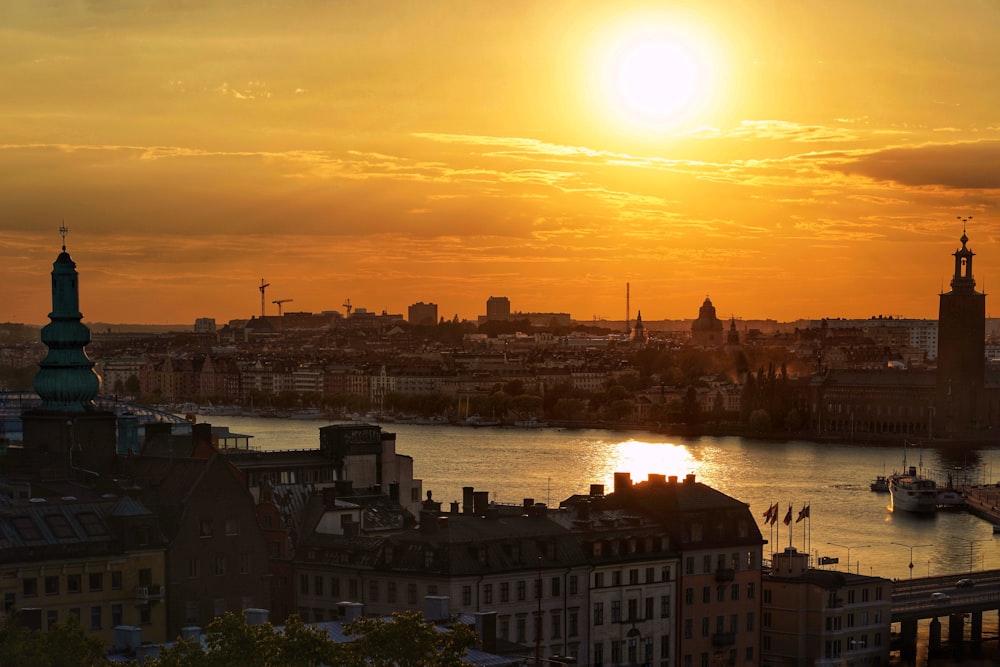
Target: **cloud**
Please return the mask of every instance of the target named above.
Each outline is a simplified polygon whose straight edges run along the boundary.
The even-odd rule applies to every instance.
[[[831,164],[827,167],[850,175],[862,175],[876,180],[893,182],[914,187],[936,186],[958,189],[1000,189],[1000,140],[945,144],[936,144],[914,147],[896,147],[860,155],[850,161],[839,164]]]

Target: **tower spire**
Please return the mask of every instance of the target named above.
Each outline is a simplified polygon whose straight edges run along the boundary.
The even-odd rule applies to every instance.
[[[68,233],[68,229],[65,225],[63,220],[63,222],[59,229],[60,234],[62,238],[62,251],[66,253],[66,236]]]

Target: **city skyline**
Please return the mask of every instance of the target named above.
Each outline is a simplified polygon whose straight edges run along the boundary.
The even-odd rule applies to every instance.
[[[631,313],[652,320],[692,318],[707,294],[725,319],[867,318],[878,313],[934,319],[965,224],[976,259],[977,288],[988,293],[1000,266],[994,223],[1000,139],[995,73],[1000,65],[1000,7],[989,3],[724,2],[658,4],[644,2],[466,3],[39,3],[16,0],[0,9],[0,75],[7,92],[0,123],[1,278],[7,287],[1,320],[43,324],[50,309],[47,275],[65,223],[67,249],[85,271],[81,309],[86,321],[178,324],[209,316],[221,321],[259,316],[264,278],[267,312],[312,311],[339,309],[346,300],[371,311],[401,313],[418,301],[438,303],[439,317],[475,320],[490,295],[509,296],[514,311],[567,312],[576,320],[625,318],[625,283],[631,284]]]

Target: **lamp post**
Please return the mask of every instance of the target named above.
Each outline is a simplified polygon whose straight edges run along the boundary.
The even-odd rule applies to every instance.
[[[856,549],[865,548],[870,548],[872,545],[863,545],[849,546],[828,542],[827,544],[832,546],[836,546],[847,550],[847,572],[849,573],[851,570],[851,566],[850,553],[852,548]]]
[[[969,564],[969,574],[971,575],[973,571],[973,560],[974,556],[973,552],[975,543],[985,542],[991,540],[976,539],[978,540],[970,540],[972,539],[958,537],[957,539],[963,540],[969,542],[970,549]]]
[[[913,570],[914,566],[913,559],[913,550],[916,548],[929,547],[933,546],[932,544],[910,545],[900,543],[892,542],[891,544],[904,547],[909,549],[910,554],[909,563],[910,582],[912,586]]]

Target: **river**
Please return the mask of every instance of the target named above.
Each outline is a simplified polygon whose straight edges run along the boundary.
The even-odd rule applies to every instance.
[[[774,442],[732,437],[683,438],[648,432],[625,432],[601,430],[470,428],[385,423],[382,430],[397,433],[397,452],[414,458],[414,474],[439,502],[461,500],[464,485],[486,492],[497,502],[520,504],[525,497],[554,506],[574,493],[587,493],[591,483],[603,484],[610,493],[615,472],[630,472],[633,481],[644,481],[651,472],[680,478],[693,473],[696,479],[749,505],[766,539],[765,557],[791,544],[801,551],[840,559],[831,569],[846,569],[849,556],[852,571],[895,579],[909,579],[912,551],[912,576],[953,575],[957,578],[986,569],[1000,569],[1000,536],[994,537],[990,523],[961,511],[942,511],[928,518],[888,510],[889,496],[868,490],[873,477],[902,468],[903,448],[790,441]],[[266,450],[319,448],[319,428],[331,421],[211,416],[202,419],[252,437],[251,446]],[[957,453],[909,447],[908,462],[943,485],[951,473],[956,483],[994,483],[994,463],[1000,464],[1000,449],[978,449]],[[779,522],[765,527],[763,513],[775,502],[780,506]],[[791,531],[780,521],[792,505]],[[803,506],[809,506],[809,519],[794,522]]]

